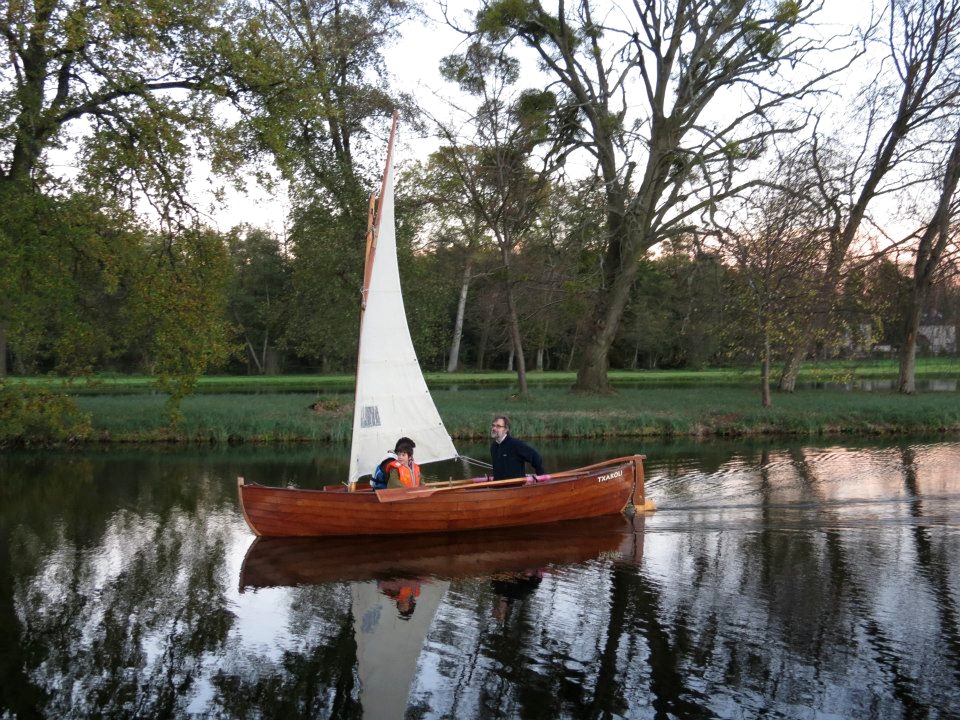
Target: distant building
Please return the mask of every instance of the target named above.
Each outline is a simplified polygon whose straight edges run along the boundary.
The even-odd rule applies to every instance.
[[[957,353],[957,327],[953,325],[934,325],[920,325],[918,332],[918,350],[934,355],[953,354]]]
[[[865,357],[871,355],[883,357],[895,357],[899,351],[899,346],[876,342],[880,339],[874,336],[872,323],[861,323],[845,328],[843,334],[834,341],[822,348],[822,357]],[[957,335],[958,329],[957,325],[945,324],[939,313],[929,313],[924,316],[924,321],[918,329],[917,353],[924,355],[954,355],[958,353]]]

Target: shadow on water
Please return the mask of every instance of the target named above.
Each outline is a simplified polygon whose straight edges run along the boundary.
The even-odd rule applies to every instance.
[[[648,488],[659,512],[630,520],[620,516],[510,530],[373,539],[253,539],[237,508],[234,478],[317,487],[347,472],[342,448],[315,448],[7,454],[0,461],[0,717],[639,717],[958,717],[960,705],[960,443],[933,439],[888,443],[711,442],[707,444],[541,443],[550,470],[637,451],[647,453]],[[484,444],[463,451],[482,459]]]

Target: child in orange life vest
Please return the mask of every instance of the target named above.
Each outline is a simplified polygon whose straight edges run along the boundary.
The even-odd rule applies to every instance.
[[[387,488],[404,487],[417,487],[421,485],[420,466],[413,462],[413,452],[416,444],[409,438],[403,437],[397,441],[394,452],[396,456],[395,460],[389,457],[381,466],[383,470],[383,475],[387,480]]]
[[[415,580],[402,579],[376,581],[378,588],[382,593],[396,602],[399,617],[405,620],[409,619],[415,611],[416,601],[421,591],[420,582]]]

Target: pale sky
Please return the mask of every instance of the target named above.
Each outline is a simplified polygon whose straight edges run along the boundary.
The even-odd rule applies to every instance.
[[[455,87],[441,78],[438,69],[441,58],[458,50],[463,37],[441,22],[435,3],[425,0],[426,10],[434,18],[432,22],[409,21],[401,28],[402,36],[389,47],[385,53],[390,71],[394,76],[390,81],[394,87],[413,94],[423,106],[444,119],[449,113],[446,100],[459,94]],[[268,228],[279,235],[283,236],[285,217],[290,205],[282,191],[270,194],[251,181],[246,195],[228,188],[224,208],[211,212],[210,219],[219,230],[225,231],[238,224],[245,223]],[[870,13],[871,0],[825,0],[824,10],[818,18],[828,32],[866,20]],[[402,165],[406,161],[424,156],[436,146],[436,140],[415,138],[413,129],[401,124],[398,135],[397,162]],[[211,208],[212,199],[206,173],[199,171],[196,176],[193,191],[202,208]],[[462,0],[452,0],[451,6],[466,8],[473,5]],[[455,11],[458,17],[462,18],[462,11]]]
[[[401,37],[386,50],[385,54],[390,71],[394,76],[391,80],[392,86],[414,95],[424,107],[436,109],[444,103],[437,96],[450,97],[456,94],[457,90],[440,76],[438,68],[442,58],[456,51],[462,36],[435,18],[439,16],[432,4],[427,9],[434,18],[433,22],[425,24],[415,19],[404,24]],[[241,223],[266,227],[282,237],[285,217],[290,205],[282,191],[271,195],[251,181],[246,195],[228,188],[224,209],[211,213],[211,219],[218,230],[225,231]],[[402,164],[410,159],[424,157],[436,146],[435,140],[416,138],[411,127],[404,128],[402,122],[398,130],[397,162]],[[198,197],[205,198],[204,207],[210,204],[213,195],[203,190],[207,184],[204,173],[198,172],[194,187]],[[444,110],[437,110],[442,117]]]

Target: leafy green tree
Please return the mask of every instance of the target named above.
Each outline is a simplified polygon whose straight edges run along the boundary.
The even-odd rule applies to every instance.
[[[589,314],[590,290],[596,282],[597,268],[594,252],[600,240],[598,229],[602,224],[602,194],[598,193],[592,178],[577,182],[553,182],[544,204],[528,228],[516,262],[517,275],[524,280],[518,287],[519,304],[525,310],[521,318],[525,334],[534,341],[536,349],[536,369],[541,370],[550,365],[569,369],[579,347],[581,320]]]
[[[125,341],[119,315],[163,318],[150,324],[161,331],[165,321],[180,324],[181,333],[149,338],[168,359],[153,364],[164,372],[193,372],[219,356],[217,343],[205,348],[199,344],[219,317],[188,312],[182,318],[170,320],[180,301],[193,296],[191,278],[208,276],[208,252],[197,252],[190,204],[184,193],[194,157],[224,140],[214,113],[215,102],[226,94],[224,83],[211,53],[217,37],[222,5],[208,0],[88,3],[75,0],[8,2],[0,19],[0,42],[9,61],[0,72],[0,216],[3,220],[0,252],[6,261],[2,280],[5,299],[0,305],[0,349],[8,344],[22,369],[41,366],[71,373],[89,372],[95,363],[118,352]],[[156,308],[157,296],[136,290],[154,286],[161,271],[168,271],[161,286],[185,289],[168,308]],[[165,238],[150,247],[133,214],[147,209],[159,223]],[[65,162],[78,169],[75,178],[58,176],[56,166]],[[146,307],[127,306],[139,299]]]
[[[112,342],[104,323],[110,304],[118,301],[121,279],[128,277],[135,267],[129,246],[133,237],[122,222],[114,222],[99,212],[95,199],[78,195],[64,198],[48,197],[38,193],[20,193],[10,186],[0,185],[0,256],[3,268],[0,278],[0,321],[5,324],[17,371],[23,374],[44,368],[75,375],[88,370],[96,360],[110,354]]]
[[[304,207],[294,207],[289,242],[292,255],[290,270],[290,293],[287,297],[289,317],[282,344],[325,372],[354,370],[358,337],[358,322],[365,233],[354,217],[335,214],[319,203]]]
[[[269,0],[260,3],[236,2],[229,19],[229,36],[219,46],[225,72],[236,86],[232,98],[242,116],[234,131],[242,141],[236,147],[248,149],[239,157],[222,157],[227,164],[247,161],[253,153],[266,152],[293,187],[298,204],[323,203],[329,212],[366,217],[365,187],[371,186],[383,163],[378,141],[376,153],[364,153],[364,144],[372,141],[396,108],[408,103],[392,95],[383,80],[387,74],[382,50],[396,34],[398,24],[411,12],[411,5],[403,0]]]
[[[619,353],[622,365],[649,367],[680,367],[701,368],[718,357],[723,351],[724,330],[731,321],[730,314],[729,270],[715,254],[698,251],[687,238],[663,244],[663,252],[642,262],[620,336],[613,349],[614,358]]]
[[[226,243],[220,235],[203,228],[181,231],[175,243],[169,243],[165,237],[147,237],[141,269],[131,277],[122,308],[121,318],[128,343],[140,353],[144,367],[157,378],[161,388],[170,393],[168,407],[173,423],[180,418],[180,400],[193,392],[198,378],[208,370],[220,366],[235,349],[230,343],[230,332],[225,317],[230,264]]]
[[[383,55],[384,46],[395,36],[398,24],[410,13],[410,5],[402,0],[270,0],[260,3],[234,3],[227,25],[229,32],[218,46],[224,73],[232,82],[231,98],[242,117],[233,130],[241,150],[218,158],[228,168],[266,157],[272,160],[290,186],[295,206],[290,216],[288,317],[280,344],[310,363],[318,364],[325,370],[353,370],[356,350],[358,306],[367,215],[367,189],[377,185],[383,157],[378,133],[404,99],[393,96],[382,79],[387,76]],[[264,171],[260,176],[269,182],[271,173]]]
[[[223,140],[213,109],[226,90],[220,71],[211,56],[223,5],[212,0],[159,0],[155,2],[89,3],[76,0],[29,0],[8,3],[0,21],[0,35],[9,64],[0,75],[0,185],[6,186],[5,200],[15,202],[18,194],[52,190],[58,177],[50,163],[66,160],[77,169],[77,181],[105,204],[139,208],[148,207],[166,224],[175,223],[190,204],[184,192],[194,158]]]
[[[902,344],[910,281],[905,268],[900,266],[892,257],[886,256],[852,274],[845,286],[845,296],[857,295],[860,304],[869,315],[872,323],[874,342],[899,348]],[[847,298],[847,304],[852,304],[851,300]]]
[[[417,206],[421,224],[421,245],[439,258],[444,257],[452,265],[442,277],[460,277],[460,286],[447,358],[447,372],[454,372],[461,367],[461,351],[469,292],[473,284],[484,275],[480,265],[480,257],[485,238],[485,227],[463,200],[463,185],[443,152],[433,154],[426,163],[415,163],[403,176],[403,196],[411,199]]]

